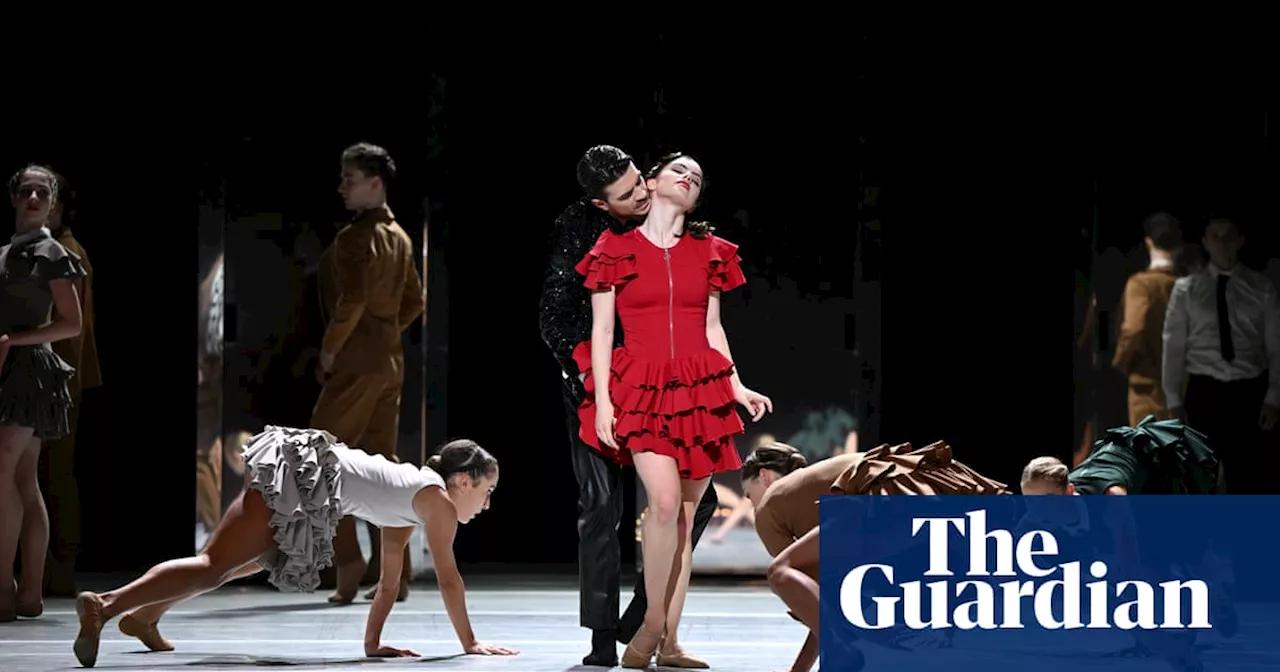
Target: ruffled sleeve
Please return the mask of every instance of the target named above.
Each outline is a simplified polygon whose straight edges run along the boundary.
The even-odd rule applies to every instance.
[[[34,274],[46,282],[59,279],[76,280],[85,276],[86,272],[81,262],[80,257],[56,241],[51,239],[39,241],[32,246],[31,250],[34,263]]]
[[[728,241],[711,235],[710,256],[708,270],[709,277],[712,290],[722,292],[734,289],[746,283],[746,279],[740,265],[741,259],[738,253],[738,246]]]
[[[575,267],[576,272],[585,277],[584,286],[593,291],[598,291],[622,287],[637,276],[634,251],[628,246],[626,240],[611,231],[605,231],[586,255]]]

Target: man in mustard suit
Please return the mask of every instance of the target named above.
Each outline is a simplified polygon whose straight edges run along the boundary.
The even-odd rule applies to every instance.
[[[78,486],[74,471],[76,436],[83,391],[101,386],[102,382],[95,336],[95,313],[93,288],[94,272],[87,252],[75,237],[70,226],[72,213],[66,210],[74,203],[74,193],[64,177],[58,174],[58,199],[50,213],[48,227],[57,241],[79,257],[86,272],[85,276],[75,283],[81,306],[82,328],[77,336],[52,343],[53,350],[76,370],[67,385],[73,401],[68,417],[70,432],[65,437],[46,443],[41,452],[40,473],[50,519],[51,535],[45,575],[48,595],[75,596],[74,568],[81,540]]]
[[[1144,223],[1144,240],[1150,259],[1148,268],[1129,277],[1126,284],[1123,302],[1123,317],[1111,365],[1128,377],[1129,388],[1128,397],[1130,426],[1136,427],[1147,415],[1155,415],[1159,420],[1168,419],[1168,411],[1162,385],[1163,332],[1166,312],[1175,281],[1174,260],[1184,244],[1180,223],[1171,215],[1161,212],[1150,216]]]
[[[395,175],[395,164],[384,148],[363,143],[346,148],[342,156],[342,178],[339,190],[347,209],[354,213],[353,221],[341,229],[320,260],[319,284],[327,320],[317,373],[324,386],[312,414],[311,427],[326,430],[347,444],[395,461],[404,363],[401,334],[424,311],[425,299],[411,239],[396,221],[387,203],[387,186]],[[342,519],[334,543],[337,590],[328,600],[340,604],[351,603],[367,570],[381,566],[377,530],[370,526],[374,557],[366,564],[359,547],[353,518]],[[407,548],[399,598],[405,599],[412,575]]]

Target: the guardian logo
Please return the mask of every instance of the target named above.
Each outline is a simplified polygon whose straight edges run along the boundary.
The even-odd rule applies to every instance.
[[[858,629],[881,629],[905,626],[911,629],[1024,629],[1023,614],[1027,610],[1037,626],[1048,629],[1159,629],[1210,628],[1209,586],[1202,580],[1165,581],[1155,585],[1141,580],[1107,581],[1109,566],[1100,560],[1089,563],[1088,572],[1095,581],[1083,583],[1080,561],[1057,562],[1058,541],[1052,533],[1042,530],[1029,531],[1015,540],[1011,530],[988,530],[985,510],[967,511],[964,517],[911,518],[911,537],[927,530],[928,568],[922,575],[930,577],[955,577],[948,560],[951,528],[968,542],[968,567],[964,577],[1010,577],[1009,581],[942,579],[925,583],[916,580],[895,584],[894,567],[886,564],[862,564],[849,571],[840,584],[840,608],[845,618]],[[865,612],[871,610],[864,597],[874,604],[874,618],[869,621]],[[988,550],[994,544],[994,570],[988,562]],[[1157,602],[1163,603],[1161,621],[1156,620]],[[926,598],[929,616],[924,617]],[[997,607],[1002,614],[997,622]]]

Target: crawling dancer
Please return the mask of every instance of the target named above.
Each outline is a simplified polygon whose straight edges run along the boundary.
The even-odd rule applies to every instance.
[[[341,517],[350,514],[380,527],[384,552],[380,582],[367,619],[364,654],[373,657],[418,656],[414,652],[381,645],[381,630],[398,594],[403,550],[415,526],[426,524],[426,542],[436,570],[442,597],[465,652],[484,655],[512,655],[516,651],[478,643],[467,618],[464,586],[453,559],[452,544],[458,523],[467,523],[487,507],[499,476],[497,460],[477,444],[466,439],[449,442],[420,469],[350,448],[320,430],[270,427],[247,442],[243,456],[249,480],[247,487],[229,509],[200,556],[163,562],[129,585],[104,593],[83,592],[76,599],[81,628],[73,646],[77,659],[87,668],[96,663],[102,626],[113,617],[138,608],[120,624],[127,634],[139,635],[148,646],[165,643],[154,626],[162,613],[178,602],[211,590],[230,580],[265,568],[273,585],[285,592],[311,592],[319,585],[319,571],[332,563],[334,531]]]
[[[1042,457],[1032,461],[1024,472],[1022,491],[1027,495],[1062,494],[1107,495],[1150,494],[1212,494],[1222,492],[1221,463],[1211,448],[1205,435],[1175,420],[1156,421],[1154,415],[1149,415],[1135,427],[1122,427],[1108,430],[1094,445],[1093,452],[1078,466],[1067,474],[1065,466],[1054,458]],[[1051,468],[1063,470],[1064,480],[1028,477],[1036,468]]]
[[[745,492],[756,504],[756,529],[773,559],[768,571],[769,585],[788,607],[792,616],[808,627],[810,632],[791,670],[809,670],[818,659],[819,585],[819,498],[824,495],[949,494],[969,495],[1008,494],[1006,485],[986,478],[952,458],[950,446],[940,441],[915,451],[908,443],[897,446],[882,445],[864,454],[842,454],[807,466],[804,456],[788,444],[774,443],[756,449],[744,461],[741,473]],[[884,636],[887,644],[897,634],[881,631],[864,633],[876,638]]]
[[[1024,495],[1098,495],[1121,496],[1143,494],[1213,494],[1221,491],[1221,467],[1205,436],[1177,420],[1157,421],[1150,415],[1135,428],[1125,427],[1108,430],[1088,458],[1073,471],[1055,457],[1034,458],[1024,469],[1020,486]],[[1039,505],[1029,508],[1027,520],[1039,525],[1054,525],[1070,540],[1078,530],[1093,528],[1109,530],[1110,550],[1131,573],[1145,571],[1137,539],[1140,533],[1123,507],[1104,506],[1100,521],[1091,514],[1100,507]],[[1226,638],[1235,635],[1239,618],[1224,585],[1229,582],[1229,561],[1216,552],[1210,539],[1188,539],[1177,557],[1158,560],[1186,566],[1199,565],[1199,576],[1213,585],[1212,618],[1217,632]],[[1177,670],[1200,670],[1203,666],[1194,647],[1195,631],[1133,631],[1137,644],[1116,655],[1160,658]]]

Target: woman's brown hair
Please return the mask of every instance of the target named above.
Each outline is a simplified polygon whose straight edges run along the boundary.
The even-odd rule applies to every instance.
[[[807,460],[799,450],[787,444],[775,441],[757,448],[744,459],[740,477],[745,481],[758,477],[762,470],[769,469],[781,475],[786,475],[798,469],[808,466]]]

